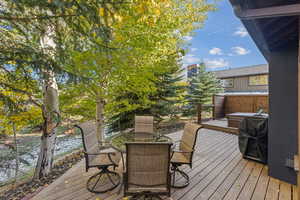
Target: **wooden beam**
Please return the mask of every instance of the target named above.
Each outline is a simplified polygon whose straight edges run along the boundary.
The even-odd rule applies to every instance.
[[[212,130],[219,131],[223,132],[237,135],[239,134],[239,130],[238,128],[226,127],[219,126],[207,124],[203,124],[203,123],[201,124],[202,128]]]
[[[287,16],[296,16],[300,15],[300,4],[291,4],[293,5],[276,6],[263,8],[253,9],[244,9],[246,10],[240,9],[236,9],[235,12],[236,16],[243,20],[259,19],[264,18],[280,17]]]

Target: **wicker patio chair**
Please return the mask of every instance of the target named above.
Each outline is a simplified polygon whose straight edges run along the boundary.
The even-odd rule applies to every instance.
[[[171,167],[172,183],[172,187],[177,188],[182,188],[188,186],[189,182],[189,176],[183,171],[178,168],[183,165],[189,165],[191,169],[192,167],[192,161],[195,145],[197,140],[197,136],[198,132],[201,127],[200,125],[196,124],[189,123],[185,125],[183,134],[181,139],[179,142],[179,149],[174,149],[172,153],[171,160]],[[176,174],[177,174],[183,177],[183,179],[184,183],[179,184],[178,182],[176,185]]]
[[[98,168],[100,171],[95,174],[88,179],[87,184],[87,188],[90,192],[97,193],[104,193],[112,190],[117,187],[120,183],[120,175],[115,172],[110,170],[109,167],[113,167],[114,171],[116,167],[117,167],[121,157],[122,157],[121,153],[111,147],[108,143],[104,143],[100,146],[96,135],[95,128],[89,124],[83,124],[80,126],[75,124],[75,127],[79,129],[82,136],[83,146],[84,151],[86,172],[91,168]]]
[[[126,143],[127,156],[126,161],[126,171],[124,174],[124,196],[132,196],[134,200],[142,197],[146,198],[151,197],[155,197],[161,200],[160,196],[166,196],[170,197],[171,180],[170,171],[170,151],[171,143],[139,143],[136,142],[132,143]]]
[[[153,116],[135,116],[135,133],[141,132],[142,133],[154,133],[154,125],[153,127],[154,120]]]

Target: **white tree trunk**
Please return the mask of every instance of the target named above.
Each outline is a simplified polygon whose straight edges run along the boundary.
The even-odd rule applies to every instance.
[[[98,139],[101,145],[101,142],[103,142],[104,136],[104,126],[103,128],[104,124],[104,101],[100,98],[98,98],[96,104],[96,131]]]
[[[35,171],[34,178],[40,178],[49,174],[51,170],[53,161],[55,147],[56,139],[56,129],[59,124],[60,120],[59,104],[58,99],[58,90],[56,80],[52,71],[45,72],[46,78],[44,81],[43,96],[44,103],[43,114],[44,118],[44,122],[43,131],[41,139],[40,151]]]
[[[56,139],[56,129],[60,122],[60,114],[59,107],[58,90],[57,83],[55,77],[55,75],[51,68],[43,70],[43,116],[44,120],[43,131],[41,139],[40,151],[35,171],[34,178],[40,178],[47,175],[51,172],[53,161]],[[45,35],[41,39],[41,47],[45,49],[45,53],[51,54],[54,58],[54,53],[56,45],[53,39],[55,33],[54,31],[54,27],[49,26],[46,31]]]

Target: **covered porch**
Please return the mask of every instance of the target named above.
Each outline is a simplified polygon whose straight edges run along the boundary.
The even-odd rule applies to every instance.
[[[209,199],[214,200],[226,199],[229,200],[240,199],[245,200],[249,199],[258,200],[266,199],[293,200],[297,200],[297,193],[296,186],[287,183],[268,176],[268,167],[258,163],[243,159],[238,148],[238,137],[235,135],[213,130],[201,129],[198,136],[192,169],[185,167],[184,169],[189,175],[191,179],[189,186],[183,189],[172,189],[171,199],[181,199],[190,200],[194,199],[201,200]],[[84,160],[82,160],[54,182],[48,186],[43,188],[39,193],[32,197],[33,200],[40,200],[44,199],[51,200],[63,200],[76,199],[81,200],[85,199],[118,200],[123,198],[123,194],[119,187],[112,191],[104,194],[98,194],[90,193],[86,188],[86,183],[89,177],[97,171],[91,169],[87,174],[85,171]],[[182,132],[181,131],[168,135],[176,141],[180,139]],[[120,174],[123,169],[119,169]]]

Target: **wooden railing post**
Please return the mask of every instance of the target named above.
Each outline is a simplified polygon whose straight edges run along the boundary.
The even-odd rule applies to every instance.
[[[202,105],[201,104],[197,104],[197,123],[200,124],[201,124],[202,120]]]

